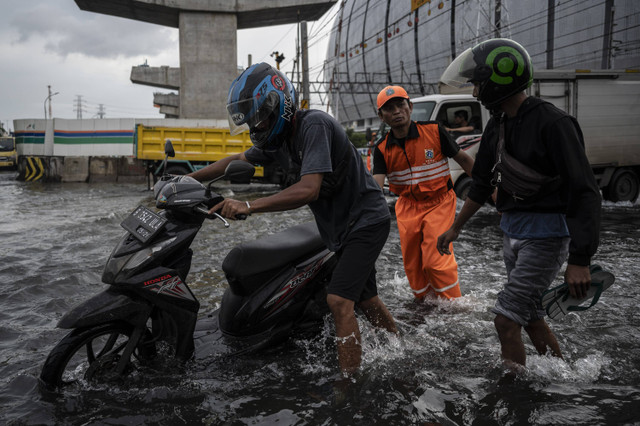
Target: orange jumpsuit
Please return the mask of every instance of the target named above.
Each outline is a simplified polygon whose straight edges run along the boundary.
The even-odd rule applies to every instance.
[[[404,148],[396,142],[389,144],[389,134],[378,147],[385,160],[390,191],[399,195],[395,208],[400,238],[405,271],[411,287],[416,298],[423,298],[428,295],[450,299],[461,296],[455,255],[442,256],[437,252],[436,244],[438,236],[450,228],[455,218],[456,197],[451,187],[448,159],[442,152],[438,126],[434,123],[414,123],[417,133],[409,134]]]

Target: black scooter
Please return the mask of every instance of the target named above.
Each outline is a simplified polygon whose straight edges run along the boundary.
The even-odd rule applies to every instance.
[[[143,206],[138,207],[121,223],[126,232],[111,254],[101,278],[110,287],[75,307],[58,322],[58,327],[72,330],[51,351],[40,374],[40,382],[46,390],[56,390],[78,381],[110,382],[153,363],[158,358],[159,346],[168,347],[173,358],[181,361],[217,354],[232,356],[251,352],[275,345],[294,333],[316,329],[329,311],[326,302],[326,287],[336,263],[336,257],[322,242],[315,223],[297,225],[277,234],[238,245],[229,252],[222,264],[229,286],[223,296],[219,311],[198,320],[199,303],[186,283],[192,257],[190,246],[205,219],[219,219],[228,227],[228,222],[217,214],[209,215],[209,209],[224,199],[207,187],[188,176],[163,176],[154,186],[157,213]],[[229,163],[223,178],[234,181],[249,180],[254,171],[254,167],[243,161]],[[175,155],[168,140],[165,149],[167,157]]]

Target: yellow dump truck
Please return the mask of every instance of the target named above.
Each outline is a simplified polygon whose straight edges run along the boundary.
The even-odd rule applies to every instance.
[[[138,125],[135,133],[136,155],[138,159],[144,160],[148,170],[156,176],[163,172],[159,169],[164,158],[164,145],[167,139],[172,142],[176,156],[169,159],[167,166],[167,173],[174,174],[185,174],[199,169],[211,163],[231,155],[243,152],[252,146],[248,131],[234,136],[230,135],[229,129],[196,127],[191,128],[150,126]],[[257,167],[254,177],[261,178],[271,183],[283,184],[284,174],[280,168],[275,166]]]
[[[0,168],[17,168],[17,155],[15,143],[15,139],[12,137],[6,137],[2,136],[4,137],[0,137]]]

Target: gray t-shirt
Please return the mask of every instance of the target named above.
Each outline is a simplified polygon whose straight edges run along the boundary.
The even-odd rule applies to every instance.
[[[300,175],[319,173],[324,174],[322,191],[319,198],[309,204],[324,242],[330,250],[338,251],[349,232],[390,219],[389,209],[381,190],[367,169],[361,157],[349,140],[344,130],[336,120],[329,115],[319,110],[305,110],[297,112],[295,130],[291,144],[286,144],[277,152],[266,152],[253,147],[245,152],[246,157],[251,163],[266,164],[278,160],[284,168],[290,169],[292,165],[284,163],[283,159],[290,159],[292,164],[300,168]]]

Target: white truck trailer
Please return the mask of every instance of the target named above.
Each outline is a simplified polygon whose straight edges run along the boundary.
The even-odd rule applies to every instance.
[[[612,201],[636,201],[640,192],[640,73],[614,70],[596,71],[536,70],[534,74],[534,81],[527,93],[548,101],[577,118],[584,135],[586,154],[605,199]],[[453,123],[453,114],[460,109],[466,110],[471,121],[475,120],[477,132],[455,138],[459,145],[474,157],[477,151],[479,138],[490,116],[489,112],[471,95],[429,95],[413,99],[414,108],[412,116],[413,120],[436,120],[448,125]],[[454,161],[450,161],[450,168],[456,194],[461,198],[465,198],[471,180]]]
[[[639,195],[640,183],[640,72],[606,70],[602,71],[592,71],[534,70],[534,84],[528,89],[528,93],[548,101],[577,118],[584,135],[586,153],[605,199],[612,201],[635,201]]]

